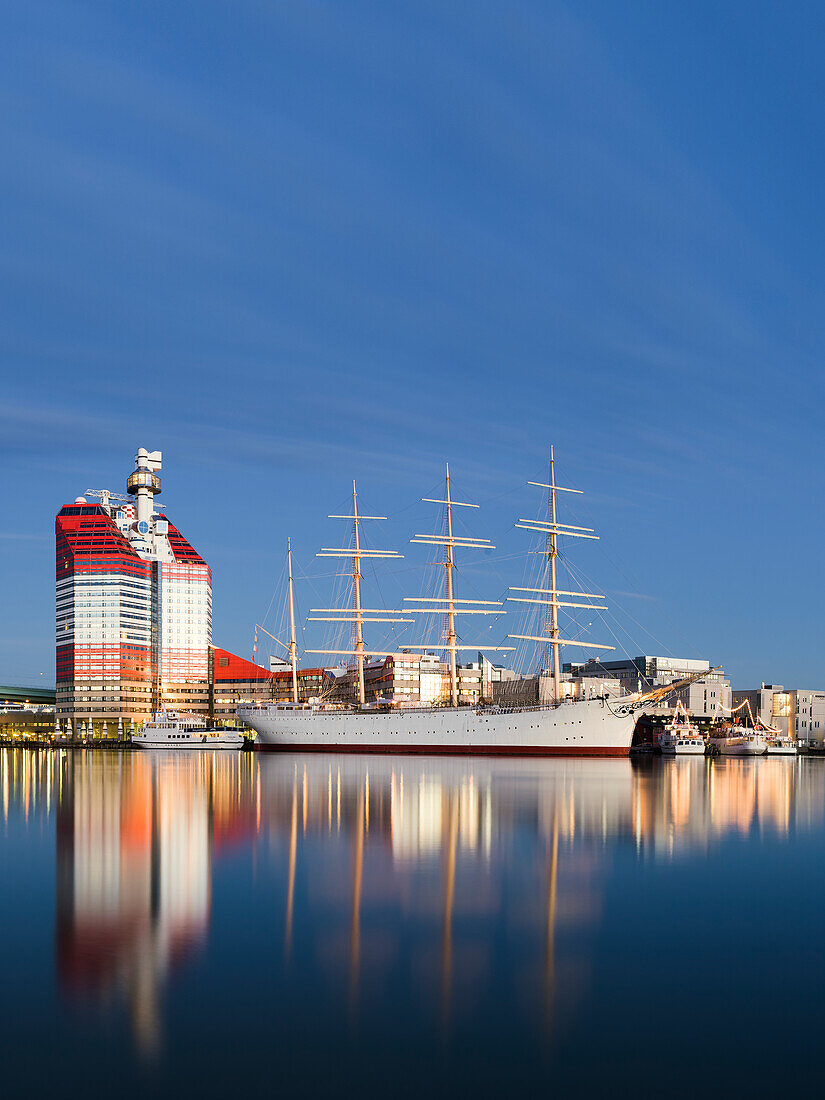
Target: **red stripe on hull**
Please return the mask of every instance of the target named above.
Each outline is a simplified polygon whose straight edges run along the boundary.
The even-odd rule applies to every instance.
[[[255,751],[343,753],[393,755],[417,755],[530,756],[534,757],[553,756],[576,757],[629,757],[629,748],[601,747],[488,747],[413,746],[405,747],[360,746],[348,745],[266,744],[255,741]]]

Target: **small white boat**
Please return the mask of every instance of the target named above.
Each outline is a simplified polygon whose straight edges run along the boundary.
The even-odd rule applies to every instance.
[[[773,735],[769,734],[767,738],[767,755],[782,755],[795,756],[799,753],[795,741],[791,737],[779,735]]]
[[[703,737],[697,731],[689,734],[666,731],[662,733],[659,742],[660,748],[663,755],[704,755],[706,746]]]
[[[764,732],[757,729],[737,725],[732,727],[729,733],[725,736],[711,739],[711,743],[717,747],[721,755],[743,757],[766,755],[768,744]]]
[[[133,746],[141,748],[172,749],[240,749],[244,742],[244,730],[237,728],[210,728],[204,720],[192,715],[183,717],[176,711],[153,711],[151,719],[139,732],[132,735],[131,742]]]
[[[692,755],[704,755],[706,747],[704,738],[696,727],[692,725],[688,714],[680,700],[677,704],[676,712],[672,720],[663,730],[658,739],[658,745],[663,755],[673,756]]]

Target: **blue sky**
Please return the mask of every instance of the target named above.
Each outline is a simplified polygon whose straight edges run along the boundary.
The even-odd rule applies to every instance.
[[[765,681],[824,686],[822,569],[823,221],[821,210],[825,18],[820,4],[732,3],[352,2],[7,0],[0,17],[0,364],[0,435],[7,499],[0,527],[0,681],[53,679],[53,513],[86,487],[122,488],[137,446],[164,450],[164,502],[172,518],[214,567],[214,641],[245,655],[277,582],[287,533],[305,574],[300,607],[332,605],[316,549],[343,537],[325,515],[340,511],[354,476],[367,510],[391,516],[375,539],[407,552],[404,571],[382,573],[382,599],[423,590],[420,553],[406,541],[434,519],[418,497],[432,494],[449,458],[457,492],[484,504],[470,526],[497,542],[496,561],[464,572],[471,593],[492,598],[521,581],[524,540],[511,524],[536,506],[524,481],[543,475],[548,443],[556,443],[561,477],[587,491],[574,513],[598,527],[603,541],[570,548],[573,558],[611,599],[625,650],[706,657],[727,667],[738,687]]]

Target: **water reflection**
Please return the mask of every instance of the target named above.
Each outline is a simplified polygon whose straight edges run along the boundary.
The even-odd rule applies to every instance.
[[[72,994],[93,993],[105,1001],[114,993],[126,998],[138,1045],[149,1053],[157,1048],[160,1030],[159,993],[169,973],[204,944],[209,926],[213,853],[237,839],[254,835],[255,822],[249,802],[249,777],[242,786],[239,755],[214,754],[182,759],[169,754],[157,758],[139,754],[80,753],[63,756],[57,804],[57,967],[62,986]]]
[[[724,839],[777,840],[824,826],[825,768],[818,760],[511,761],[232,754],[159,754],[2,750],[0,764],[4,821],[55,822],[57,971],[68,998],[120,999],[127,1008],[136,1045],[145,1052],[158,1051],[164,1029],[163,991],[182,962],[197,961],[209,935],[216,867],[238,855],[255,860],[256,875],[238,918],[263,955],[275,944],[282,1001],[311,984],[318,1003],[338,1006],[356,1030],[365,1012],[403,1015],[412,1003],[437,1031],[470,1025],[495,1002],[526,1030],[538,1029],[545,1038],[568,1026],[587,993],[612,863],[621,850],[635,860],[674,861],[703,855]]]

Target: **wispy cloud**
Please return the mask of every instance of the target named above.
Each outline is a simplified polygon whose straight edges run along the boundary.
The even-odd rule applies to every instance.
[[[617,590],[608,590],[610,595],[624,598],[628,598],[651,602],[658,602],[658,597],[648,594],[636,592]]]

